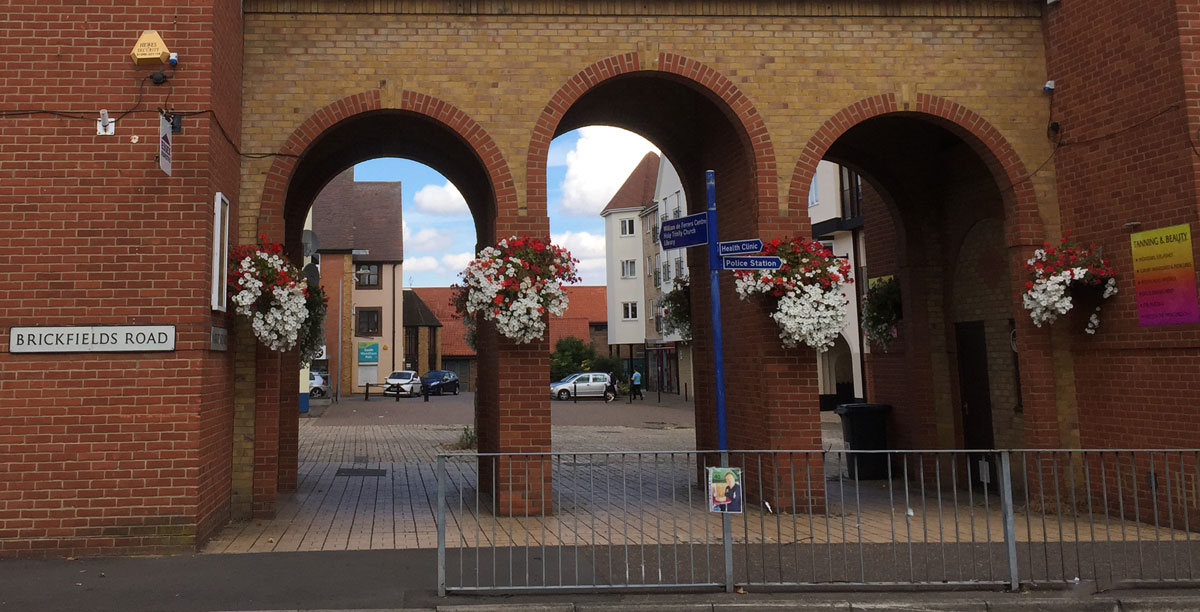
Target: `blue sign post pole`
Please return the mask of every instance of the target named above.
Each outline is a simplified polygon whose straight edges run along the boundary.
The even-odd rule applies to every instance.
[[[717,235],[717,219],[715,195],[715,172],[708,169],[706,176],[708,252],[709,256],[710,291],[714,361],[716,412],[717,433],[721,467],[729,467],[724,388],[723,361],[719,273],[723,269]],[[731,516],[727,513],[722,513],[722,526],[726,592],[733,592],[735,588],[733,570],[732,527]],[[706,483],[706,488],[712,484]]]
[[[721,310],[719,284],[719,273],[722,268],[722,264],[717,237],[717,218],[715,196],[715,172],[709,169],[706,174],[707,208],[707,222],[710,286],[711,311],[713,331],[713,343],[716,395],[716,418],[718,450],[724,453],[728,450],[724,390],[722,333],[721,326]],[[727,462],[723,461],[721,467],[727,467]]]

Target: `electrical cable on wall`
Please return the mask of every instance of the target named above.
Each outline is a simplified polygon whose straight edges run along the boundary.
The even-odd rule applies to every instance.
[[[190,111],[179,111],[165,110],[173,91],[171,81],[174,75],[174,68],[170,75],[158,72],[147,75],[138,80],[138,94],[133,105],[119,114],[113,121],[117,122],[129,115],[148,113],[163,114],[169,119],[173,116],[188,116],[209,115],[215,123],[221,136],[233,149],[237,155],[251,159],[259,159],[277,157],[300,159],[302,155],[286,153],[243,153],[229,134],[215,110],[209,109]],[[0,110],[0,118],[19,118],[40,115],[48,115],[68,119],[95,122],[94,116],[81,115],[76,111],[43,109],[18,109]],[[156,84],[167,83],[168,91],[162,107],[155,109],[140,109],[144,95],[144,85],[147,80],[154,80]]]

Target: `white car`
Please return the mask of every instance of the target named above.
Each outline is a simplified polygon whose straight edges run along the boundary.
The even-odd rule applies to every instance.
[[[394,396],[398,394],[404,396],[414,397],[421,394],[422,388],[422,381],[417,372],[405,370],[403,371],[396,371],[389,374],[385,381],[384,396]]]
[[[318,373],[310,371],[309,373],[310,387],[310,398],[321,398],[327,396],[329,393],[329,388],[326,380]]]
[[[570,400],[577,391],[579,397],[606,397],[606,393],[608,377],[605,373],[588,372],[571,374],[563,379],[550,385],[551,399]]]

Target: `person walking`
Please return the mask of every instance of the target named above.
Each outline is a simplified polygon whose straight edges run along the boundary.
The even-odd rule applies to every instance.
[[[635,398],[638,399],[644,399],[641,390],[641,374],[635,367],[631,377],[631,399]]]
[[[611,371],[606,374],[607,380],[604,395],[606,403],[613,401],[616,396],[615,378]]]

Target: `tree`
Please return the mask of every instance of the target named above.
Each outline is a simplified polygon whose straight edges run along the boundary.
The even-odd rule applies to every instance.
[[[551,354],[550,365],[551,381],[557,381],[575,372],[589,371],[596,356],[594,348],[590,345],[577,338],[568,336],[560,339],[555,345],[555,351]]]

